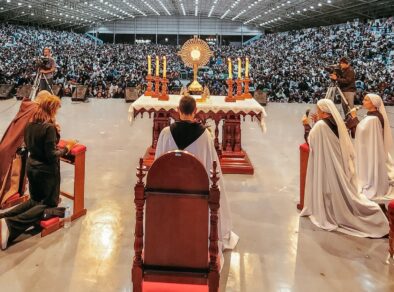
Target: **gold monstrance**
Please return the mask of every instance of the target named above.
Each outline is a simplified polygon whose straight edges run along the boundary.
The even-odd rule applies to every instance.
[[[182,47],[178,54],[182,59],[186,66],[193,68],[194,78],[193,76],[193,81],[188,88],[190,92],[202,92],[203,88],[197,80],[197,74],[198,68],[207,64],[210,58],[213,54],[206,42],[194,36],[194,38],[187,41]]]

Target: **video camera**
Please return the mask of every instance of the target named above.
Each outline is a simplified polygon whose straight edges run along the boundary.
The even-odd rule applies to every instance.
[[[342,74],[342,70],[340,66],[337,64],[333,64],[335,65],[329,65],[325,67],[324,66],[324,70],[328,72],[330,74],[335,74],[340,76]]]
[[[51,66],[51,61],[49,57],[41,56],[39,58],[35,59],[36,66],[40,69],[46,70],[51,69],[52,65]]]

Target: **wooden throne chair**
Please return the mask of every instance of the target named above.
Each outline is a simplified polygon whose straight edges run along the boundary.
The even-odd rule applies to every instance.
[[[219,179],[216,160],[211,171],[211,185],[204,166],[193,155],[183,151],[171,151],[156,159],[147,173],[146,185],[143,180],[146,174],[146,169],[141,158],[137,170],[138,181],[135,186],[136,221],[135,226],[134,256],[132,270],[133,292],[188,291],[202,291],[217,292],[219,287],[218,232],[218,215],[220,192],[217,183]]]

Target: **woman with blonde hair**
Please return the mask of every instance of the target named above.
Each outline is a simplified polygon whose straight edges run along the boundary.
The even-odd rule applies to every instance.
[[[25,142],[29,155],[26,168],[29,185],[30,199],[26,202],[19,205],[13,209],[0,215],[0,228],[1,248],[5,249],[8,243],[10,243],[26,230],[37,223],[41,220],[45,209],[56,207],[59,201],[60,189],[60,156],[65,155],[72,147],[76,141],[69,141],[65,149],[57,149],[57,144],[60,138],[58,126],[55,122],[56,114],[61,105],[58,97],[48,93],[42,92],[35,101],[37,104],[37,109],[31,120],[27,125],[25,130],[24,137]]]

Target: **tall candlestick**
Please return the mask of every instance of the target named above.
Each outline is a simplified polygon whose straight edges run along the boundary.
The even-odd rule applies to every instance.
[[[242,64],[241,66],[241,60],[242,59],[238,58],[238,79],[241,79],[241,75],[242,67],[241,68]]]
[[[151,57],[152,56],[148,55],[148,75],[151,75]]]
[[[233,78],[232,73],[232,63],[230,58],[228,58],[228,65],[229,75],[229,79],[232,79]]]
[[[159,62],[159,58],[160,57],[156,56],[156,72],[155,76],[159,76],[159,69],[160,65]]]
[[[166,56],[163,56],[163,78],[166,78]]]
[[[246,57],[245,72],[245,78],[249,78],[249,59],[250,58]]]

